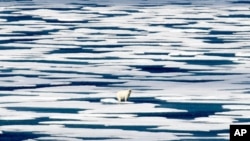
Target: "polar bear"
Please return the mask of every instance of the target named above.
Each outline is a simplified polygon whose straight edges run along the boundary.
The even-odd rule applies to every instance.
[[[119,102],[124,101],[125,103],[128,99],[132,91],[131,89],[127,90],[122,90],[117,92],[117,99]]]

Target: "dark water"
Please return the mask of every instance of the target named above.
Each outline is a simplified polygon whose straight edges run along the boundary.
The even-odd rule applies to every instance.
[[[12,1],[6,0],[0,2],[0,140],[8,140],[15,141],[24,140],[28,141],[57,140],[135,140],[171,140],[175,141],[184,140],[229,140],[229,125],[233,123],[242,123],[249,124],[250,110],[250,86],[250,25],[250,6],[248,1],[233,0],[209,1],[188,0],[174,1],[168,0],[154,1],[146,0],[130,1],[66,0],[61,1],[21,0]],[[116,92],[124,89],[132,89],[132,95],[127,103],[119,103],[115,100]]]

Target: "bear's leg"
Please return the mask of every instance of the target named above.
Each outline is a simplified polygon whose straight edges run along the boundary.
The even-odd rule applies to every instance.
[[[117,95],[117,99],[120,103],[121,102],[121,98],[118,96]]]
[[[128,98],[126,95],[124,98],[125,103],[126,101],[127,103]]]

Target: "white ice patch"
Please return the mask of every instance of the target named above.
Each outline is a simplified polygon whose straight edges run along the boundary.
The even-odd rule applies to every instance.
[[[39,115],[37,115],[31,112],[22,112],[13,110],[9,110],[2,108],[0,108],[0,119],[3,120],[29,120],[34,119],[39,117]]]
[[[45,9],[40,9],[36,10],[22,11],[20,11],[18,12],[25,15],[29,15],[38,16],[45,19],[56,19],[60,21],[81,21],[85,19],[87,17],[85,17],[80,14],[79,14],[72,12],[60,12],[55,10]]]
[[[105,104],[115,104],[120,103],[115,99],[107,98],[105,99],[101,99],[101,102]]]
[[[169,108],[155,108],[156,105],[154,104],[119,104],[113,105],[113,104],[111,105],[102,105],[98,108],[96,108],[89,110],[81,111],[80,113],[84,114],[85,113],[89,114],[92,113],[111,113],[109,114],[116,113],[156,113],[173,112],[186,112],[185,110],[181,110]]]
[[[97,129],[77,128],[66,128],[60,125],[36,125],[38,126],[31,125],[33,126],[27,125],[13,125],[11,126],[3,126],[1,127],[2,131],[12,131],[19,132],[17,131],[30,132],[44,134],[48,134],[53,137],[57,140],[57,138],[62,139],[62,138],[66,139],[71,138],[100,138],[119,138],[119,140],[129,141],[142,140],[146,140],[155,141],[164,140],[167,138],[171,140],[174,140],[179,139],[174,135],[170,133],[162,132],[147,132],[133,131],[129,131],[118,129]]]
[[[143,140],[173,140],[228,139],[228,134],[224,133],[231,123],[244,121],[249,117],[249,64],[249,19],[242,16],[249,14],[249,7],[245,5],[232,5],[228,1],[225,5],[220,3],[212,4],[208,1],[204,2],[192,1],[192,5],[165,4],[161,1],[141,1],[136,5],[124,6],[108,0],[103,6],[97,1],[87,1],[83,3],[79,0],[44,1],[33,0],[33,5],[29,5],[25,2],[9,2],[8,6],[0,8],[0,39],[1,43],[0,62],[0,89],[0,119],[5,121],[10,120],[20,121],[25,120],[37,121],[35,125],[19,125],[11,124],[6,126],[4,121],[0,128],[0,134],[5,131],[18,132],[31,132],[35,134],[43,134],[48,136],[35,138],[34,140],[58,140],[99,139],[132,141]],[[166,118],[168,114],[188,113],[189,111],[164,106],[172,103],[177,105],[187,103],[191,104],[204,103],[221,105],[222,111],[203,117],[198,116],[187,120],[183,117],[175,118]],[[135,91],[132,95],[133,101],[118,103],[115,99],[115,92],[126,87]],[[213,138],[202,134],[191,134],[197,131],[209,132],[223,130]],[[205,64],[199,65],[199,61],[222,62],[214,65]],[[203,80],[220,80],[222,81],[200,82]],[[163,70],[152,70],[156,66]],[[224,65],[223,60],[230,63]],[[194,65],[188,61],[195,61]],[[2,5],[8,4],[2,1]],[[83,82],[89,82],[86,86]],[[158,132],[150,132],[154,129]],[[133,3],[132,1],[122,3]],[[160,4],[154,6],[149,4]],[[210,55],[214,53],[220,55]]]

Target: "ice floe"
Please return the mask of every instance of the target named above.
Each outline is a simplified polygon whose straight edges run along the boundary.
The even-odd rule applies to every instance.
[[[36,140],[143,140],[200,140],[204,139],[215,140],[226,140],[229,136],[228,132],[230,123],[249,123],[249,90],[249,30],[249,7],[244,4],[235,4],[238,2],[224,0],[214,5],[214,1],[148,1],[122,1],[116,2],[112,0],[102,1],[97,0],[91,1],[69,0],[57,1],[43,1],[33,0],[31,5],[28,1],[20,1],[0,2],[4,6],[0,8],[0,62],[0,138],[15,134],[27,141]],[[128,102],[119,103],[115,98],[115,94],[118,90],[132,88],[134,92]]]

